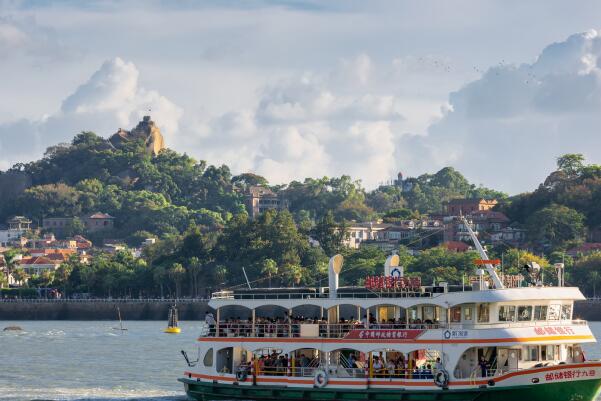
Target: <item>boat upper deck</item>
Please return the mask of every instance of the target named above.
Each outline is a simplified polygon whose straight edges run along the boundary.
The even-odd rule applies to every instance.
[[[446,307],[468,303],[561,300],[572,301],[585,300],[584,296],[577,287],[532,286],[511,288],[474,290],[470,287],[454,286],[421,286],[407,291],[376,291],[362,287],[340,287],[335,294],[330,294],[328,288],[281,288],[223,291],[213,293],[209,305],[214,308],[236,305],[252,309],[267,305],[283,307],[289,309],[304,305],[313,305],[325,308],[347,304],[366,308],[381,305],[392,305],[407,308],[417,305],[424,304]]]

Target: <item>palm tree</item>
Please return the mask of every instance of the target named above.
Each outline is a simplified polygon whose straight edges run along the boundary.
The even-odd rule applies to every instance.
[[[14,278],[16,282],[20,283],[21,286],[25,284],[29,278],[29,274],[27,274],[23,268],[19,267],[13,271],[13,278]]]
[[[198,294],[198,276],[201,272],[202,266],[198,257],[191,257],[189,263],[188,270],[192,280],[192,296],[197,298]]]
[[[5,264],[5,268],[6,280],[7,284],[10,285],[10,278],[13,271],[18,265],[22,257],[20,253],[15,250],[11,250],[4,253],[3,256]]]
[[[262,274],[267,276],[269,281],[269,287],[270,289],[272,284],[271,281],[272,276],[277,275],[278,271],[278,267],[276,262],[272,259],[265,259],[262,266],[261,273]]]
[[[596,298],[596,285],[600,277],[600,275],[598,271],[592,271],[591,273],[590,271],[589,279],[591,280],[593,287],[593,298]]]
[[[176,298],[179,298],[181,294],[181,283],[186,274],[186,271],[182,265],[178,263],[174,263],[170,269],[168,273],[170,277],[174,282],[176,287]]]
[[[161,298],[164,298],[164,280],[166,273],[165,268],[162,266],[156,266],[153,271],[153,281],[159,285],[160,289],[160,294]]]

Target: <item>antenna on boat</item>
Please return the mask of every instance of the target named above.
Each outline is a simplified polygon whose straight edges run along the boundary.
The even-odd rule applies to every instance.
[[[342,268],[343,263],[344,259],[342,255],[337,254],[330,258],[329,265],[328,273],[329,291],[329,298],[334,300],[337,296],[337,292],[339,281],[339,274]]]
[[[489,262],[488,256],[485,250],[482,246],[467,220],[462,214],[460,217],[469,234],[471,239],[475,246],[482,260],[486,262]],[[484,263],[484,265],[493,282],[495,289],[501,289],[505,288],[497,273],[495,269],[491,263]]]
[[[251,289],[252,289],[251,285],[246,272],[244,267],[242,267],[243,272],[247,283],[248,288]]]

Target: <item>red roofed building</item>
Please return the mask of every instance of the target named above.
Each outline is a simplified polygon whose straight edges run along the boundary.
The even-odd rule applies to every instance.
[[[30,257],[23,257],[20,263],[21,267],[29,274],[39,274],[44,271],[54,271],[60,266],[63,261],[52,260],[52,259],[42,256],[32,256]]]
[[[465,252],[472,248],[471,247],[465,243],[460,241],[450,241],[443,243],[442,246],[451,251],[458,252]]]
[[[601,243],[583,243],[583,244],[577,247],[571,249],[566,252],[566,254],[572,257],[577,257],[581,255],[587,255],[596,252],[601,252]]]
[[[95,232],[105,230],[112,229],[114,225],[114,217],[110,215],[105,213],[98,212],[83,218],[84,223],[88,232]]]

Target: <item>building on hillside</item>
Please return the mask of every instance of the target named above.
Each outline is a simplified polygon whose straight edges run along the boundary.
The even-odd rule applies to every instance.
[[[443,207],[447,216],[455,216],[466,215],[474,213],[474,212],[490,210],[496,206],[499,202],[495,199],[471,198],[473,199],[453,199],[443,204]]]
[[[574,258],[580,257],[581,256],[585,256],[597,252],[601,252],[601,243],[596,243],[588,242],[581,245],[577,247],[572,248],[566,251],[566,254]]]
[[[21,259],[20,266],[30,275],[36,275],[40,274],[45,271],[55,271],[62,264],[64,260],[54,260],[50,258],[43,256],[28,256]]]
[[[507,245],[513,247],[518,247],[525,242],[526,238],[526,234],[527,230],[521,228],[509,227],[504,227],[498,231],[490,233],[490,240],[493,245],[498,244],[502,244]]]
[[[465,252],[473,248],[464,242],[458,241],[448,241],[450,242],[445,242],[441,245],[450,251],[457,252]]]
[[[47,217],[42,220],[42,227],[45,231],[54,233],[55,234],[61,236],[65,233],[65,230],[73,224],[74,218],[72,217]]]
[[[2,229],[0,229],[0,247],[18,246],[20,239],[26,232],[31,230],[31,225],[32,221],[22,216],[15,216],[7,221],[7,225]]]
[[[28,253],[32,256],[43,256],[55,259],[61,259],[68,260],[69,256],[77,254],[76,249],[69,249],[49,248],[51,249],[45,248],[39,249],[30,249]]]
[[[37,238],[31,239],[27,242],[26,247],[30,249],[37,249],[56,248],[56,242],[57,242],[56,238],[53,233],[44,234],[43,238]]]
[[[488,209],[487,208],[490,204],[483,209],[470,212],[463,215],[470,226],[481,242],[495,244],[504,242],[512,246],[517,246],[525,240],[526,232],[524,229],[509,227],[510,220],[504,213]],[[445,227],[444,242],[462,242],[471,243],[471,239],[469,235],[468,231],[459,215],[453,215],[444,217]]]
[[[385,181],[380,183],[379,188],[381,189],[386,188],[395,187],[399,188],[401,192],[410,192],[412,189],[417,179],[410,177],[404,180],[402,172],[398,172],[397,177],[398,178]]]
[[[404,220],[395,224],[385,223],[364,223],[351,226],[349,230],[350,236],[349,235],[347,246],[357,248],[364,246],[375,246],[386,251],[398,250],[400,245],[407,245],[415,249],[422,249],[428,247],[436,246],[442,242],[444,227],[442,221],[433,219],[423,219],[421,220]]]
[[[93,214],[85,217],[82,220],[88,232],[95,232],[112,229],[114,226],[114,217],[108,214],[100,212],[97,212]]]
[[[245,194],[245,205],[248,213],[252,220],[269,209],[282,210],[288,208],[288,201],[281,195],[276,193],[268,188],[260,186],[250,186]]]
[[[31,227],[32,221],[29,219],[23,216],[14,216],[14,217],[8,220],[7,222],[10,230],[18,230],[27,231],[31,229]]]
[[[343,242],[346,247],[354,249],[358,249],[364,241],[376,240],[378,232],[392,226],[392,224],[373,222],[366,222],[362,223],[352,223],[347,229],[347,235]]]

